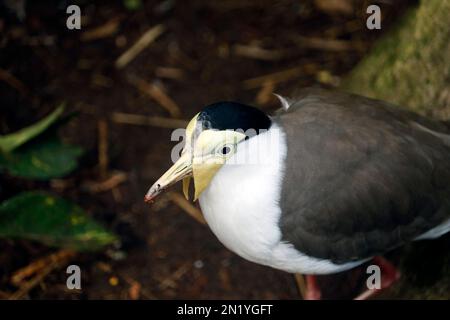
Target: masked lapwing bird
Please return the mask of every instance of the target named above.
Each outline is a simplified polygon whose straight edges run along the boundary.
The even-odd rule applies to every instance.
[[[447,126],[385,102],[349,94],[313,88],[302,90],[292,98],[279,97],[282,108],[271,116],[253,107],[234,102],[220,102],[207,106],[191,120],[186,129],[186,143],[180,157],[167,172],[158,179],[145,196],[146,202],[152,202],[155,197],[175,182],[183,180],[183,192],[188,196],[190,181],[192,177],[195,192],[194,200],[198,199],[206,221],[213,232],[225,246],[247,260],[289,272],[307,274],[308,298],[320,298],[313,276],[334,273],[348,270],[374,258],[383,273],[382,284],[387,288],[398,276],[397,270],[386,260],[379,257],[384,253],[412,241],[437,238],[450,231],[450,137]]]

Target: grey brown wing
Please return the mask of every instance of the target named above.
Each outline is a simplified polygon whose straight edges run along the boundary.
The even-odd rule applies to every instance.
[[[280,204],[283,213],[280,222],[285,241],[291,243],[300,251],[308,255],[329,260],[338,263],[366,258],[403,244],[422,234],[450,217],[450,149],[443,139],[446,135],[439,136],[432,133],[440,125],[419,116],[397,110],[379,101],[354,96],[344,97],[338,95],[337,99],[310,96],[292,110],[277,119],[286,132],[288,148],[284,178]]]

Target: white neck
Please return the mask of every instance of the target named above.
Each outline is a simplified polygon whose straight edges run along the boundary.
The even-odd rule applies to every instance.
[[[209,226],[222,243],[231,250],[247,259],[258,263],[267,264],[266,257],[268,260],[271,252],[266,252],[271,245],[280,241],[281,233],[278,227],[273,228],[278,224],[280,212],[278,202],[280,197],[282,170],[281,166],[286,154],[286,145],[284,134],[274,122],[269,130],[238,144],[237,151],[216,174],[199,198],[202,211]]]

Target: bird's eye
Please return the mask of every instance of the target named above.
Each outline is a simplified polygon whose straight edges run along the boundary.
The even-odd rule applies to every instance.
[[[230,145],[227,145],[217,148],[216,153],[220,155],[228,155],[232,152],[233,148],[234,147]]]

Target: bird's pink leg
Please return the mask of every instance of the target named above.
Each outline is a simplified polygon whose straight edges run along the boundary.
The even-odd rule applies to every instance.
[[[305,275],[306,281],[306,292],[304,296],[305,301],[306,300],[320,300],[322,294],[320,289],[317,283],[317,279],[316,276],[312,275]]]
[[[354,299],[356,300],[365,300],[370,298],[382,291],[384,289],[388,288],[395,282],[400,278],[400,273],[393,264],[381,256],[373,257],[373,263],[379,266],[381,273],[381,278],[380,289],[368,289],[361,294]]]

